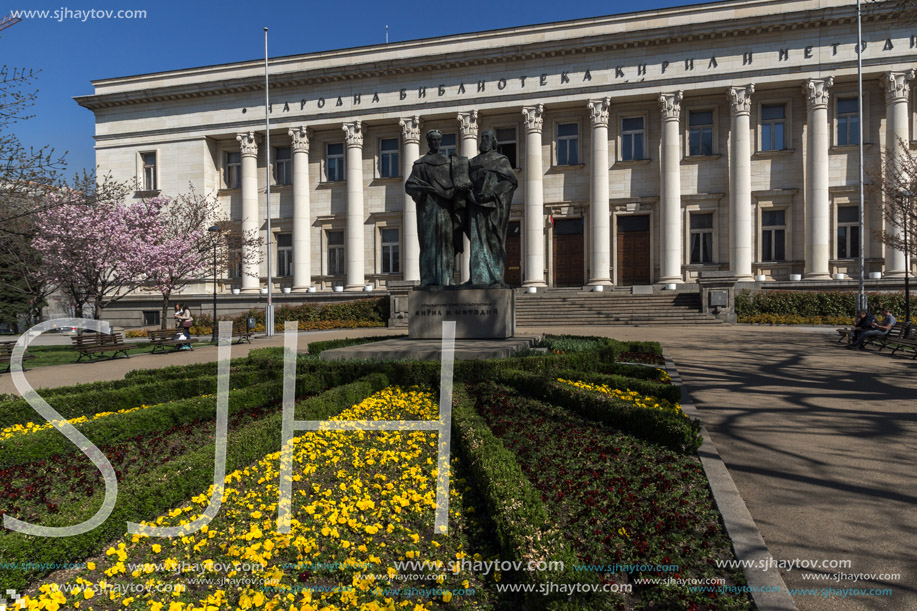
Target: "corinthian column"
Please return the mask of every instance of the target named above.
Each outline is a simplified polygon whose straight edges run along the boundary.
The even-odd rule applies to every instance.
[[[420,253],[417,222],[416,205],[412,197],[404,193],[403,208],[403,272],[405,281],[420,281],[420,269],[419,265]],[[414,163],[419,157],[419,146],[422,122],[419,116],[416,115],[400,119],[399,123],[402,128],[403,154],[403,166],[402,173],[405,183],[410,176]]]
[[[346,286],[344,290],[357,291],[364,290],[364,219],[362,153],[363,138],[361,121],[343,123],[342,129],[345,133],[346,157],[346,205],[345,252]]]
[[[294,209],[293,214],[293,291],[306,291],[311,284],[311,265],[310,226],[311,222],[310,207],[309,163],[309,140],[312,131],[303,126],[287,131],[292,140],[293,188]]]
[[[544,225],[542,148],[543,104],[538,104],[531,107],[524,107],[522,111],[526,133],[526,153],[525,172],[526,176],[525,205],[525,271],[524,286],[546,287],[544,276]]]
[[[661,240],[662,246],[661,271],[659,283],[683,282],[681,268],[682,254],[680,180],[680,164],[681,160],[679,122],[682,97],[682,90],[671,94],[660,94],[658,100],[663,124],[660,167],[661,175]]]
[[[478,139],[478,113],[476,109],[471,111],[458,113],[457,118],[460,123],[460,136],[461,140],[460,155],[470,158],[476,156],[478,149],[477,145]],[[463,234],[463,250],[461,258],[460,280],[462,283],[470,281],[470,241],[467,234]]]
[[[752,280],[752,248],[751,147],[749,123],[751,96],[754,91],[754,84],[746,87],[731,87],[727,90],[731,111],[730,158],[729,162],[730,172],[729,178],[730,198],[730,268],[740,280]]]
[[[913,79],[915,74],[914,70],[903,72],[887,72],[883,79],[886,103],[886,147],[894,159],[909,153],[908,149],[910,140],[909,131],[909,125],[908,100],[910,92],[909,81]],[[890,277],[903,277],[907,265],[905,252],[886,246],[885,253],[885,276]],[[887,222],[886,231],[894,235],[901,234],[903,229]]]
[[[599,99],[588,102],[592,128],[591,185],[591,264],[589,285],[611,285],[610,273],[611,257],[609,191],[608,134],[608,125],[610,98]]]
[[[830,257],[829,172],[829,137],[828,104],[830,97],[828,90],[833,84],[833,76],[825,79],[810,79],[802,86],[807,99],[806,190],[806,248],[805,275],[806,279],[830,279],[829,261]]]
[[[260,224],[258,198],[257,162],[259,138],[252,132],[237,134],[237,140],[240,144],[242,161],[241,172],[242,214],[242,232],[246,235],[256,235]],[[255,247],[249,244],[244,245],[243,260],[242,292],[249,293],[258,293],[260,288],[260,279],[259,266],[254,263],[259,257],[252,251]]]

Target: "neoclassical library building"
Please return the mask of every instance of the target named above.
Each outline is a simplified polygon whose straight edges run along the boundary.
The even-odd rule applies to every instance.
[[[701,271],[731,271],[742,280],[831,279],[836,273],[859,274],[859,206],[864,205],[866,269],[892,279],[905,273],[905,256],[872,237],[883,228],[882,201],[860,201],[858,182],[859,127],[862,122],[866,169],[877,167],[882,151],[913,143],[915,117],[912,81],[917,57],[917,25],[873,7],[863,18],[863,112],[858,105],[856,3],[852,0],[730,0],[711,3],[274,58],[270,59],[270,145],[265,139],[264,59],[92,81],[95,92],[75,99],[95,114],[95,157],[102,172],[137,183],[134,197],[171,196],[194,189],[219,196],[230,218],[266,237],[268,214],[272,236],[260,270],[224,269],[223,289],[257,294],[266,282],[268,256],[276,287],[317,291],[384,289],[389,281],[419,280],[419,252],[415,205],[403,188],[415,160],[427,152],[426,131],[441,130],[443,152],[474,157],[482,130],[493,129],[518,178],[507,238],[506,282],[516,286],[553,287],[693,283]],[[456,274],[467,278],[467,259],[458,261]]]

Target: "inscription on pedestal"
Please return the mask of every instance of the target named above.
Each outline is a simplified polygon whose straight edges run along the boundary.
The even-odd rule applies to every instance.
[[[410,295],[409,336],[414,339],[441,339],[442,321],[456,321],[456,339],[503,339],[513,337],[515,328],[514,305],[514,293],[512,289],[504,288],[468,289],[415,289]]]

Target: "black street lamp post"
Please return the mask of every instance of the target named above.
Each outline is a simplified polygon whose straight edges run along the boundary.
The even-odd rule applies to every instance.
[[[212,241],[213,243],[213,308],[212,331],[211,341],[215,343],[218,339],[217,334],[217,253],[217,239],[215,236]],[[208,232],[218,233],[222,231],[218,225],[214,225],[208,228]]]
[[[906,207],[904,217],[903,230],[905,261],[905,323],[909,325],[911,321],[910,314],[910,302],[909,279],[910,265],[911,267],[909,248],[908,237],[909,213],[912,194],[906,191],[908,205]]]

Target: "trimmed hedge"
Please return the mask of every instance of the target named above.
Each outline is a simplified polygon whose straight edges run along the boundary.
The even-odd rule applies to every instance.
[[[358,338],[347,338],[331,340],[312,342],[308,344],[308,351],[310,355],[316,356],[327,350],[369,343],[406,336],[374,336]]]
[[[672,403],[679,403],[681,396],[681,390],[678,386],[628,377],[591,372],[583,372],[575,370],[563,370],[556,373],[554,377],[575,381],[580,381],[596,385],[605,385],[614,389],[635,391],[643,395],[648,395],[667,400]]]
[[[538,491],[524,474],[514,454],[494,435],[477,411],[465,385],[456,385],[453,394],[452,428],[460,456],[472,475],[488,509],[488,514],[493,521],[504,557],[514,561],[561,561],[566,569],[559,574],[537,571],[523,573],[526,579],[537,584],[560,580],[566,582],[589,582],[591,574],[574,572],[573,567],[580,561],[551,520]],[[549,597],[534,591],[525,597],[530,609],[550,609],[560,596]]]
[[[511,386],[521,394],[562,406],[587,419],[600,422],[620,431],[684,454],[695,453],[702,441],[699,431],[699,423],[680,413],[644,408],[610,396],[588,391],[547,379],[541,376],[520,371],[499,372],[496,377],[501,382]]]
[[[214,443],[186,454],[138,478],[120,484],[118,498],[114,511],[101,526],[83,535],[59,538],[39,538],[8,531],[0,532],[0,546],[5,563],[47,563],[50,567],[66,558],[68,562],[79,562],[101,553],[108,544],[124,534],[127,521],[151,520],[172,508],[185,503],[192,497],[207,491],[213,484]],[[251,464],[269,454],[280,450],[283,413],[279,412],[228,434],[226,469],[227,474]],[[383,375],[370,375],[346,386],[338,387],[296,405],[297,419],[327,419],[389,385],[389,381]],[[45,525],[60,526],[77,523],[86,518],[86,507],[100,507],[104,489],[81,504],[63,507],[59,514],[44,516],[40,522]],[[51,570],[0,570],[5,586],[24,591],[27,585],[48,574]]]
[[[736,293],[735,304],[737,317],[764,315],[786,315],[810,318],[819,317],[844,317],[849,324],[855,314],[856,302],[856,292],[776,291],[752,291],[744,290]],[[883,307],[887,307],[898,316],[905,310],[904,293],[868,293],[867,298],[871,312],[877,312]],[[912,297],[911,302],[912,311],[917,310],[917,297]]]
[[[129,385],[111,390],[102,389],[56,396],[39,392],[40,397],[54,399],[49,402],[60,415],[67,419],[148,405],[154,405],[216,392],[217,384],[217,375],[174,379]],[[0,427],[4,428],[12,425],[40,421],[42,417],[22,398],[7,402],[0,409]],[[230,372],[230,387],[234,388],[254,385],[265,381],[265,372],[253,370]]]
[[[196,397],[175,401],[128,413],[78,424],[74,426],[97,446],[105,446],[127,440],[137,435],[170,428],[184,424],[216,419],[216,395],[208,397]],[[42,460],[58,454],[77,453],[78,449],[71,441],[54,429],[46,429],[0,441],[0,466],[8,466]],[[247,388],[231,391],[228,413],[232,414],[282,399],[282,384],[278,379]],[[297,378],[296,395],[313,394],[327,388],[319,376],[301,376]]]

